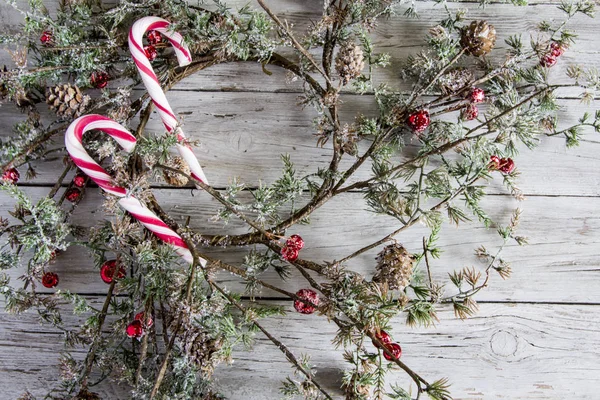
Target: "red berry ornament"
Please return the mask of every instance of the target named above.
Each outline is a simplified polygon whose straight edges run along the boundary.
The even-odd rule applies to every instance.
[[[511,173],[514,169],[515,165],[512,159],[510,158],[502,158],[500,161],[498,169],[499,170],[503,173],[507,174]]]
[[[468,121],[476,119],[478,115],[479,111],[477,106],[473,104],[468,104],[461,112],[461,118]]]
[[[145,47],[144,46],[144,50],[145,54],[149,61],[151,61],[155,60],[157,56],[157,52],[156,48],[152,45],[150,45]]]
[[[299,300],[294,300],[294,307],[299,313],[308,314],[312,314],[316,309],[316,307],[319,303],[319,299],[318,294],[314,291],[310,289],[300,289],[295,295],[301,299],[309,301],[311,303],[306,303]]]
[[[9,183],[15,184],[17,183],[20,177],[20,175],[17,169],[15,168],[11,168],[6,170],[5,170],[2,175],[2,180],[6,182],[11,182]]]
[[[52,272],[46,272],[43,276],[41,281],[43,286],[47,288],[53,288],[57,286],[59,282],[59,278],[57,274]]]
[[[386,344],[386,348],[393,354],[396,359],[400,359],[402,351],[400,345],[396,343],[391,343],[387,345]],[[391,357],[391,356],[384,352],[384,356],[386,360],[391,361],[395,360]]]
[[[375,332],[375,337],[382,343],[385,345],[392,343],[392,338],[386,331],[382,330],[376,333]],[[377,342],[373,341],[372,341],[374,346],[378,348],[380,348],[380,346]]]
[[[80,188],[85,186],[86,178],[86,176],[82,174],[79,173],[75,175],[73,179],[73,184],[78,187],[80,187]]]
[[[492,170],[498,170],[500,165],[500,160],[501,160],[498,156],[492,155],[490,158],[490,162],[488,166],[489,169]]]
[[[564,49],[560,44],[556,42],[552,42],[550,46],[551,51],[550,54],[554,57],[559,57],[563,55],[565,50]]]
[[[553,66],[557,63],[557,58],[552,55],[553,54],[548,54],[541,58],[540,63],[540,65],[546,68],[549,68]]]
[[[53,33],[50,31],[45,31],[41,34],[40,38],[40,42],[45,46],[51,46],[53,41]]]
[[[161,42],[162,41],[162,37],[160,33],[157,31],[153,30],[149,32],[148,31],[147,38],[148,44],[152,45],[156,45],[156,44]]]
[[[294,248],[298,250],[301,250],[304,246],[304,242],[302,238],[298,235],[294,234],[287,240],[285,245],[288,247]]]
[[[116,260],[107,260],[101,267],[100,272],[101,278],[104,282],[108,284],[112,283],[113,278],[120,279],[124,278],[126,276],[126,272],[123,266],[120,266],[117,274],[116,271]]]
[[[483,89],[479,88],[476,87],[471,90],[468,97],[471,102],[476,103],[480,103],[484,101],[485,99],[485,93]]]
[[[144,327],[145,328],[149,328],[153,326],[153,320],[151,316],[149,314],[146,319],[145,317],[144,319],[145,314],[143,311],[135,315],[134,320],[140,321]]]
[[[297,248],[291,247],[290,247],[286,245],[282,248],[281,253],[282,258],[287,261],[291,261],[290,262],[294,261],[298,258],[299,252]]]
[[[75,202],[79,200],[81,196],[81,192],[78,188],[72,187],[73,188],[68,189],[65,195],[65,198],[69,201],[74,203]]]
[[[424,110],[419,110],[409,115],[407,122],[408,126],[416,133],[421,133],[425,131],[430,124],[430,116],[428,111]]]
[[[141,337],[144,333],[144,329],[141,321],[137,320],[133,320],[127,327],[126,330],[126,334],[131,338],[137,338]]]
[[[103,71],[96,71],[91,74],[90,81],[91,86],[92,86],[98,89],[101,89],[107,86],[109,79],[109,74]]]

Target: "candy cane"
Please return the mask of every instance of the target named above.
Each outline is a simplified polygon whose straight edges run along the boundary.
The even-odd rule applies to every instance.
[[[116,140],[127,153],[131,152],[136,145],[136,138],[125,128],[116,122],[106,117],[99,115],[84,115],[72,122],[66,131],[65,140],[66,148],[75,164],[103,190],[121,198],[118,202],[123,208],[160,239],[173,246],[176,252],[188,263],[193,263],[193,257],[187,246],[180,236],[169,227],[149,209],[132,196],[128,194],[125,188],[114,185],[111,177],[85,150],[82,143],[82,138],[84,133],[91,130],[99,130],[105,132]],[[200,259],[202,266],[206,264],[206,260]]]
[[[191,171],[191,176],[207,184],[208,182],[200,165],[190,146],[185,143],[185,136],[179,125],[176,117],[168,102],[160,83],[147,57],[142,44],[144,34],[150,30],[154,30],[167,37],[174,49],[180,66],[188,65],[191,61],[191,54],[188,48],[183,42],[183,38],[179,33],[168,30],[170,23],[162,18],[154,17],[144,17],[134,23],[129,32],[129,48],[147,91],[156,107],[167,131],[177,135],[178,142],[177,147],[179,153],[188,165]]]

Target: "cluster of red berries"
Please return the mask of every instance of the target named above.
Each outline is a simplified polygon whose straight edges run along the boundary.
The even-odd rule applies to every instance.
[[[109,260],[103,263],[100,270],[100,274],[101,278],[105,283],[110,284],[113,282],[113,279],[121,279],[125,277],[126,273],[125,268],[121,265],[120,265],[117,273],[117,261],[113,259],[114,260]]]
[[[290,262],[294,261],[298,258],[299,252],[304,246],[304,242],[302,238],[298,235],[294,234],[288,239],[284,245],[281,250],[281,255],[283,259]]]
[[[143,311],[135,315],[134,319],[126,328],[126,333],[129,337],[134,338],[139,338],[143,336],[149,328],[150,329],[153,325],[153,319],[149,314],[147,317]]]
[[[559,57],[563,55],[565,50],[562,45],[556,42],[552,42],[550,46],[550,51],[546,54],[540,59],[540,65],[546,68],[549,68],[553,66],[557,63]]]
[[[107,86],[108,82],[109,82],[110,78],[108,73],[104,71],[96,71],[91,74],[90,79],[90,83],[94,88],[101,89]]]
[[[295,293],[298,298],[300,298],[294,301],[294,307],[297,312],[305,314],[313,314],[316,308],[319,304],[319,297],[317,293],[313,290],[309,289],[302,289]],[[304,302],[300,300],[301,299],[307,301]]]
[[[397,359],[401,358],[402,351],[401,347],[398,343],[393,342],[391,337],[385,330],[381,330],[375,334],[376,339],[383,344],[386,349]],[[384,356],[386,360],[391,361],[395,360],[391,356],[384,352]],[[380,344],[373,340],[373,345],[378,348],[382,348]]]
[[[1,180],[10,183],[15,184],[19,181],[20,175],[17,169],[15,168],[9,168],[3,172]]]
[[[494,170],[498,170],[503,173],[508,174],[514,170],[515,166],[514,161],[510,158],[500,158],[494,155],[490,157],[489,169]]]
[[[87,177],[79,170],[74,177],[72,181],[73,186],[66,191],[65,196],[66,199],[71,202],[74,203],[80,200],[82,194],[81,189],[85,186]]]
[[[461,114],[461,118],[468,121],[476,119],[478,117],[479,113],[478,107],[475,105],[478,103],[482,103],[485,99],[485,94],[484,90],[480,88],[474,87],[470,91],[467,98],[470,102],[466,107],[462,109]]]
[[[425,131],[430,124],[430,113],[426,110],[418,110],[409,115],[407,119],[407,124],[414,132],[419,134]]]
[[[155,45],[162,42],[162,37],[160,33],[154,30],[147,33],[147,38],[148,46],[145,46],[144,49],[145,54],[149,61],[153,61],[157,56],[157,50]]]
[[[43,46],[48,47],[52,46],[54,42],[54,39],[52,31],[43,31],[40,37],[40,42],[41,42]]]

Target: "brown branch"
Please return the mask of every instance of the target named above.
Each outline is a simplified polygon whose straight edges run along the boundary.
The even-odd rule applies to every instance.
[[[259,4],[271,18],[280,28],[285,35],[289,38],[295,48],[305,57],[306,57],[313,66],[325,79],[329,85],[333,86],[331,81],[327,74],[322,70],[318,64],[314,59],[310,53],[297,41],[292,33],[288,29],[266,4],[263,0],[256,0]]]

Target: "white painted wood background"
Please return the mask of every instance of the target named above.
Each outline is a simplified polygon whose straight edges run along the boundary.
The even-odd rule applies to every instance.
[[[465,322],[455,319],[450,308],[441,307],[439,325],[430,329],[410,329],[398,318],[392,334],[403,346],[403,361],[429,380],[447,376],[452,383],[452,395],[457,399],[600,399],[600,196],[600,135],[589,132],[579,148],[567,150],[562,138],[545,138],[535,152],[525,151],[515,160],[522,174],[520,185],[526,196],[521,232],[531,239],[529,247],[508,246],[504,257],[512,262],[513,277],[505,282],[494,276],[490,287],[479,295],[480,313]],[[251,186],[274,179],[280,171],[279,153],[289,152],[300,174],[328,164],[330,149],[316,147],[311,127],[312,110],[297,107],[298,83],[286,83],[285,73],[271,66],[272,76],[265,75],[256,63],[237,63],[215,66],[182,82],[168,94],[173,109],[184,118],[186,134],[203,142],[197,153],[213,185],[221,188],[235,175]],[[14,399],[26,389],[38,396],[57,384],[57,359],[62,348],[62,333],[38,324],[34,314],[15,316],[1,312],[0,317],[0,399]],[[394,221],[366,212],[360,193],[347,193],[316,212],[309,227],[297,228],[308,244],[303,253],[308,259],[329,260],[348,254],[372,238],[382,236],[393,228]],[[281,380],[293,372],[282,354],[260,335],[253,351],[235,353],[235,363],[217,370],[218,387],[231,399],[277,399]],[[320,381],[340,399],[339,382],[344,362],[330,342],[336,329],[317,316],[291,313],[287,317],[270,319],[264,324],[296,353],[310,353]],[[444,8],[432,2],[417,2],[421,18],[410,20],[398,15],[376,29],[376,50],[389,52],[394,62],[417,51],[428,28],[444,17]],[[449,9],[472,7],[468,19],[485,18],[495,25],[499,34],[498,54],[502,54],[503,39],[510,34],[530,31],[540,20],[561,18],[553,0],[533,1],[525,8],[494,2],[482,10],[472,3],[451,3]],[[491,246],[498,242],[496,234],[474,223],[458,227],[444,226],[441,260],[434,263],[434,278],[446,279],[448,271],[477,263],[472,252],[481,243]],[[209,220],[219,207],[207,194],[157,186],[156,193],[164,208],[177,218],[193,215],[193,225],[209,233],[244,232],[244,227],[235,220],[226,228]],[[60,288],[77,292],[99,303],[107,290],[84,251],[72,246],[52,268],[61,276]],[[600,21],[578,16],[572,26],[580,36],[577,45],[567,51],[550,75],[558,82],[570,62],[600,67]],[[318,17],[323,1],[270,0],[274,10],[301,31]],[[499,181],[491,184],[485,204],[493,216],[507,221],[516,202],[506,194]],[[92,190],[74,212],[73,222],[90,227],[105,216],[98,208],[102,198],[98,190]],[[34,197],[46,195],[60,169],[60,162],[45,164],[36,180],[20,184]],[[577,92],[561,92],[562,123],[574,122],[587,108],[577,101]],[[342,117],[348,118],[358,111],[368,113],[374,109],[372,96],[343,96]],[[418,251],[425,228],[413,227],[399,238],[411,250]],[[0,19],[4,29],[15,30],[21,17],[6,5],[0,5]],[[8,127],[22,117],[12,106],[1,106],[2,135],[9,135]],[[93,389],[105,399],[128,398],[124,388],[104,384]],[[351,269],[368,273],[374,266],[375,249],[356,259]],[[226,261],[238,263],[245,248],[213,252]],[[393,68],[377,77],[404,88]],[[237,278],[224,274],[220,277],[229,289],[243,289]],[[297,275],[287,283],[289,291],[307,286]],[[150,132],[163,132],[155,113],[146,129]],[[0,196],[0,215],[6,216],[12,202]],[[264,290],[262,302],[282,303],[273,293]],[[408,386],[409,382],[404,374],[396,373],[393,379]],[[82,322],[81,317],[69,316],[72,325]],[[278,277],[270,275],[264,280],[276,282]],[[238,6],[247,2],[238,0],[229,3]]]

